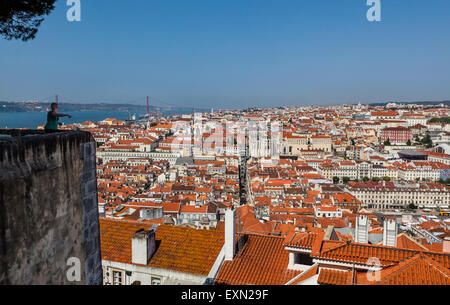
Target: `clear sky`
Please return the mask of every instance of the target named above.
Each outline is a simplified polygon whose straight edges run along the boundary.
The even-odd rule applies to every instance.
[[[396,101],[450,100],[450,0],[382,0],[381,22],[368,22],[366,0],[120,0],[82,0],[82,22],[67,22],[66,17],[66,0],[59,0],[56,8],[40,28],[36,39],[28,42],[0,40],[0,100],[40,99],[57,94],[77,102],[131,102],[148,95],[171,104],[201,107],[236,108],[255,106],[310,105]]]

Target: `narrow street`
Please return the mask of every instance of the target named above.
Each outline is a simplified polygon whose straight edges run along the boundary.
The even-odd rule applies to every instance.
[[[246,163],[247,163],[248,158],[247,156],[243,158],[239,167],[239,182],[240,192],[240,205],[242,206],[247,204],[247,183],[246,179],[247,175],[246,171],[247,171]]]

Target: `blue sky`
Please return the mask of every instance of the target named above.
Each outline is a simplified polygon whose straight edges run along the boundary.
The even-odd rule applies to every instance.
[[[152,0],[82,0],[82,21],[70,23],[66,19],[66,1],[59,0],[56,8],[41,26],[36,39],[28,42],[0,40],[0,100],[42,99],[58,93],[68,101],[83,102],[146,102],[140,98],[148,95],[170,104],[200,107],[237,108],[253,106],[308,105],[321,105],[364,102],[439,100],[450,99],[450,0],[382,0],[382,22],[367,22],[366,15],[368,8],[365,0]]]

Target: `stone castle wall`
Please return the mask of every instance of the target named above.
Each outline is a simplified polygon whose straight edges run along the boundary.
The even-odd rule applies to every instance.
[[[48,134],[36,131],[0,130],[0,284],[102,284],[102,278],[97,198],[97,185],[95,169],[95,142],[90,133],[77,131],[64,131]]]

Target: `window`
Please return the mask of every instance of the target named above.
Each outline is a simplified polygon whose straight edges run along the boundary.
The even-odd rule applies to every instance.
[[[112,273],[112,284],[115,285],[123,285],[123,271],[113,270]]]
[[[304,254],[300,253],[295,253],[294,256],[294,264],[297,265],[306,265],[310,266],[313,265],[313,262],[309,255]]]
[[[157,277],[153,277],[152,275],[151,280],[151,285],[161,285],[161,278]]]

